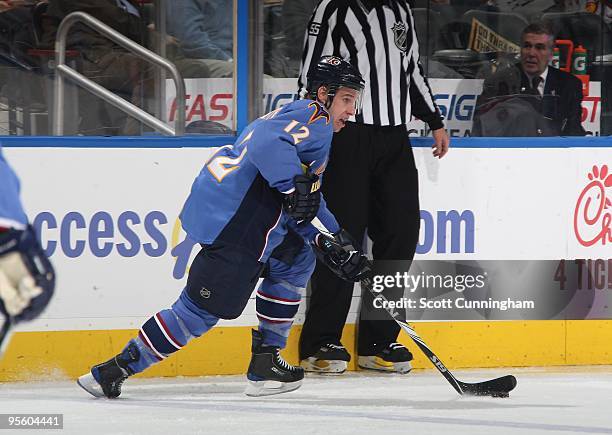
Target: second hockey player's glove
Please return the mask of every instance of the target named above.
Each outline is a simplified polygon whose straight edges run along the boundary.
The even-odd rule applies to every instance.
[[[368,259],[360,249],[356,248],[357,244],[351,236],[345,230],[341,229],[331,237],[321,234],[317,235],[313,244],[314,251],[318,259],[327,265],[331,271],[346,281],[357,282],[366,277],[371,273]]]
[[[293,192],[285,195],[283,199],[283,207],[286,212],[298,222],[310,222],[318,213],[321,198],[319,177],[315,174],[302,174],[294,176],[294,184],[295,188]]]
[[[0,313],[13,319],[17,322],[24,320],[30,320],[38,316],[47,305],[54,291],[55,281],[55,275],[51,264],[39,244],[33,229],[30,225],[24,231],[12,230],[0,234]]]

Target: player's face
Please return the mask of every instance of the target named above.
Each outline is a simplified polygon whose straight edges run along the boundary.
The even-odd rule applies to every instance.
[[[527,74],[532,75],[541,74],[546,68],[546,67],[552,58],[552,48],[553,43],[549,35],[543,34],[534,34],[528,33],[523,36],[521,51],[521,62],[523,69]]]
[[[336,92],[329,110],[333,123],[334,132],[338,132],[345,126],[348,119],[355,115],[359,98],[360,92],[351,88],[341,87]]]

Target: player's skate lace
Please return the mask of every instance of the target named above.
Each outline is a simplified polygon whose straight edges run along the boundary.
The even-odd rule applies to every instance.
[[[115,360],[115,361],[120,368],[123,375],[123,376],[113,382],[111,387],[113,391],[121,391],[122,384],[123,384],[125,380],[129,377],[129,372],[120,365],[116,355]]]
[[[290,364],[281,356],[278,348],[277,347],[274,351],[275,358],[277,363],[283,368],[290,371],[295,371],[296,369],[297,368]]]

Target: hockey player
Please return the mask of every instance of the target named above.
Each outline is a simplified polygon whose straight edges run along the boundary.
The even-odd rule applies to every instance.
[[[7,345],[11,334],[11,326],[15,323],[30,320],[38,316],[48,304],[53,294],[55,283],[54,271],[48,259],[42,249],[23,209],[19,196],[20,190],[19,180],[4,158],[0,147],[0,356]]]
[[[260,277],[264,278],[256,296],[256,310],[260,327],[252,332],[252,355],[247,374],[247,396],[257,396],[281,393],[298,389],[304,376],[304,370],[285,361],[278,351],[284,347],[303,292],[315,265],[314,251],[336,273],[345,279],[356,281],[369,271],[366,258],[348,235],[341,230],[320,195],[321,176],[326,166],[333,132],[341,129],[358,108],[364,83],[358,71],[348,63],[334,56],[321,57],[308,79],[310,98],[293,102],[262,117],[247,126],[234,145],[223,146],[208,161],[196,179],[181,213],[182,224],[189,237],[199,242],[202,248],[191,265],[186,286],[172,307],[158,312],[145,322],[136,337],[127,343],[122,352],[109,360],[95,366],[77,381],[80,386],[96,397],[118,398],[124,380],[181,349],[190,340],[207,332],[221,319],[234,319],[241,314]]]

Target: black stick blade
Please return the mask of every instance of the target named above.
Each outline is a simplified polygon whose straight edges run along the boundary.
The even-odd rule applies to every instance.
[[[476,383],[471,383],[459,382],[463,394],[466,395],[482,396],[503,397],[509,397],[509,392],[515,388],[517,384],[516,378],[512,375],[507,375],[505,376],[487,381]]]

